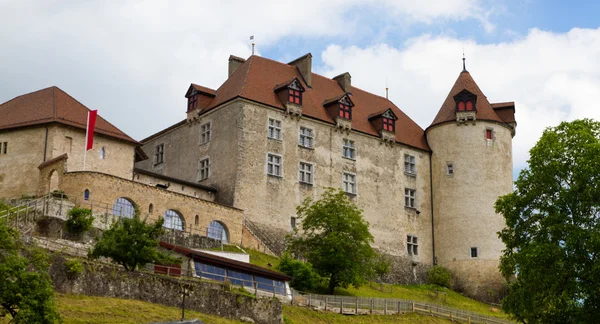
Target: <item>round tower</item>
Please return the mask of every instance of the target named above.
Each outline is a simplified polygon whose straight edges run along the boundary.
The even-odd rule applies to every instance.
[[[457,286],[470,295],[480,299],[491,300],[497,299],[503,287],[504,280],[498,269],[499,259],[505,246],[496,234],[505,227],[504,217],[494,212],[494,204],[498,197],[511,192],[513,183],[512,160],[512,138],[515,134],[514,103],[510,102],[494,104],[490,103],[464,67],[433,122],[426,130],[427,141],[432,151],[432,177],[435,247],[436,263],[451,270],[455,276]]]

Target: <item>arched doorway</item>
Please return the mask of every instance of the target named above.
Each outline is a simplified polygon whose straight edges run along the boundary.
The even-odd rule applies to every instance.
[[[135,209],[133,201],[129,199],[124,197],[119,197],[115,202],[113,206],[112,212],[114,216],[116,216],[128,218],[133,218],[135,215]]]
[[[207,237],[222,241],[222,243],[228,243],[228,238],[229,236],[228,231],[226,227],[222,222],[218,221],[212,221],[209,225],[207,232]]]
[[[52,170],[49,176],[49,185],[48,192],[51,192],[59,190],[59,179],[58,174],[56,170]]]

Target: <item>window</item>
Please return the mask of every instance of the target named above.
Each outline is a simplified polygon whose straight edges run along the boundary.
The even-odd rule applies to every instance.
[[[7,142],[0,142],[0,154],[7,154]]]
[[[343,142],[343,154],[342,154],[344,158],[353,159],[355,159],[355,155],[356,151],[355,148],[354,141],[348,140],[349,139],[344,139]]]
[[[302,95],[300,91],[292,89],[289,89],[289,97],[288,101],[292,103],[294,103],[300,105],[302,104]]]
[[[313,148],[313,142],[314,138],[313,134],[313,130],[308,128],[302,127],[300,128],[299,139],[299,145],[303,147],[309,148]]]
[[[408,255],[414,255],[414,256],[418,255],[418,237],[413,235],[407,235],[407,251]]]
[[[85,189],[84,192],[84,200],[87,200],[85,201],[89,200],[90,193],[88,189]]]
[[[128,218],[133,218],[135,214],[135,209],[134,205],[132,201],[126,198],[123,197],[119,197],[115,202],[113,206],[112,212],[114,216],[116,216]]]
[[[104,160],[105,158],[105,147],[102,147],[100,150],[100,159]]]
[[[458,102],[458,108],[457,106],[458,111],[472,111],[474,110],[473,106],[473,102],[469,100],[470,101],[462,101]]]
[[[190,111],[196,108],[197,106],[197,95],[195,95],[188,98],[188,111]]]
[[[201,125],[201,131],[200,144],[204,144],[209,142],[211,138],[211,122]]]
[[[279,178],[282,174],[281,169],[281,160],[282,160],[281,156],[276,155],[272,154],[268,154],[267,157],[267,174],[270,175],[275,176],[279,176]]]
[[[339,117],[345,118],[346,119],[351,120],[351,110],[350,106],[342,103],[340,103],[339,106]]]
[[[404,172],[413,175],[417,174],[416,173],[416,167],[415,156],[414,156],[406,154],[404,156]]]
[[[269,118],[268,134],[268,138],[279,140],[281,140],[281,122],[282,121]]]
[[[164,162],[164,144],[160,144],[156,146],[155,153],[155,164],[160,164]]]
[[[477,258],[478,256],[478,248],[476,247],[471,247],[470,252],[471,258]]]
[[[184,229],[184,225],[183,218],[177,211],[168,209],[163,216],[164,218],[164,222],[163,227],[170,229],[179,230],[183,231]]]
[[[406,189],[405,187],[405,207],[414,208],[416,207],[415,198],[416,194],[416,190],[412,189]]]
[[[149,214],[153,213],[153,205],[151,202],[148,207],[148,210]]]
[[[197,227],[199,224],[199,215],[195,215],[194,222],[194,223]]]
[[[200,160],[198,164],[198,181],[200,181],[208,178],[209,177],[210,167],[209,158],[205,158],[207,159]]]
[[[446,172],[446,174],[450,176],[454,174],[453,163],[449,163],[451,162],[447,163]]]
[[[394,132],[394,127],[395,127],[393,119],[384,117],[383,120],[383,129],[387,131]]]
[[[207,237],[222,241],[223,243],[227,243],[228,241],[228,233],[226,228],[223,223],[222,223],[218,221],[212,221],[209,225],[209,226],[207,230]]]
[[[356,175],[349,173],[344,172],[343,175],[343,181],[342,185],[343,189],[346,193],[355,194],[356,194],[357,190],[356,189]]]
[[[313,182],[313,164],[308,163],[304,162],[300,162],[299,165],[299,182],[301,183],[312,184]]]
[[[485,136],[487,140],[492,140],[493,138],[493,130],[491,129],[486,129]]]
[[[293,215],[290,219],[290,225],[292,230],[295,230],[297,225],[297,217],[293,217]]]

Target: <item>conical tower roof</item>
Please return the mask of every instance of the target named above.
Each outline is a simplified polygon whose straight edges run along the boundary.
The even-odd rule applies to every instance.
[[[497,114],[488,100],[476,83],[468,71],[463,70],[459,75],[450,92],[441,107],[438,113],[429,128],[435,125],[450,121],[456,121],[455,111],[456,109],[456,104],[454,97],[462,91],[466,90],[477,96],[476,111],[477,120],[485,120],[506,123]]]

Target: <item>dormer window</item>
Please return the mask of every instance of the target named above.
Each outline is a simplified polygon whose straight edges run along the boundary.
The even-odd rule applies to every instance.
[[[471,101],[459,101],[458,104],[457,110],[460,111],[473,111],[473,102]]]
[[[454,99],[456,103],[456,111],[458,112],[471,111],[476,111],[476,104],[477,96],[470,92],[466,90],[464,90],[455,96],[454,95]]]
[[[395,124],[393,119],[389,118],[383,117],[383,129],[390,132],[395,132]]]
[[[302,104],[302,95],[301,91],[290,88],[288,91],[289,91],[289,96],[288,101],[295,104],[300,105]]]
[[[340,103],[339,106],[339,117],[345,118],[346,119],[351,120],[351,109],[349,105],[342,103]]]
[[[197,95],[194,95],[188,98],[188,111],[190,111],[196,108],[197,106]]]

